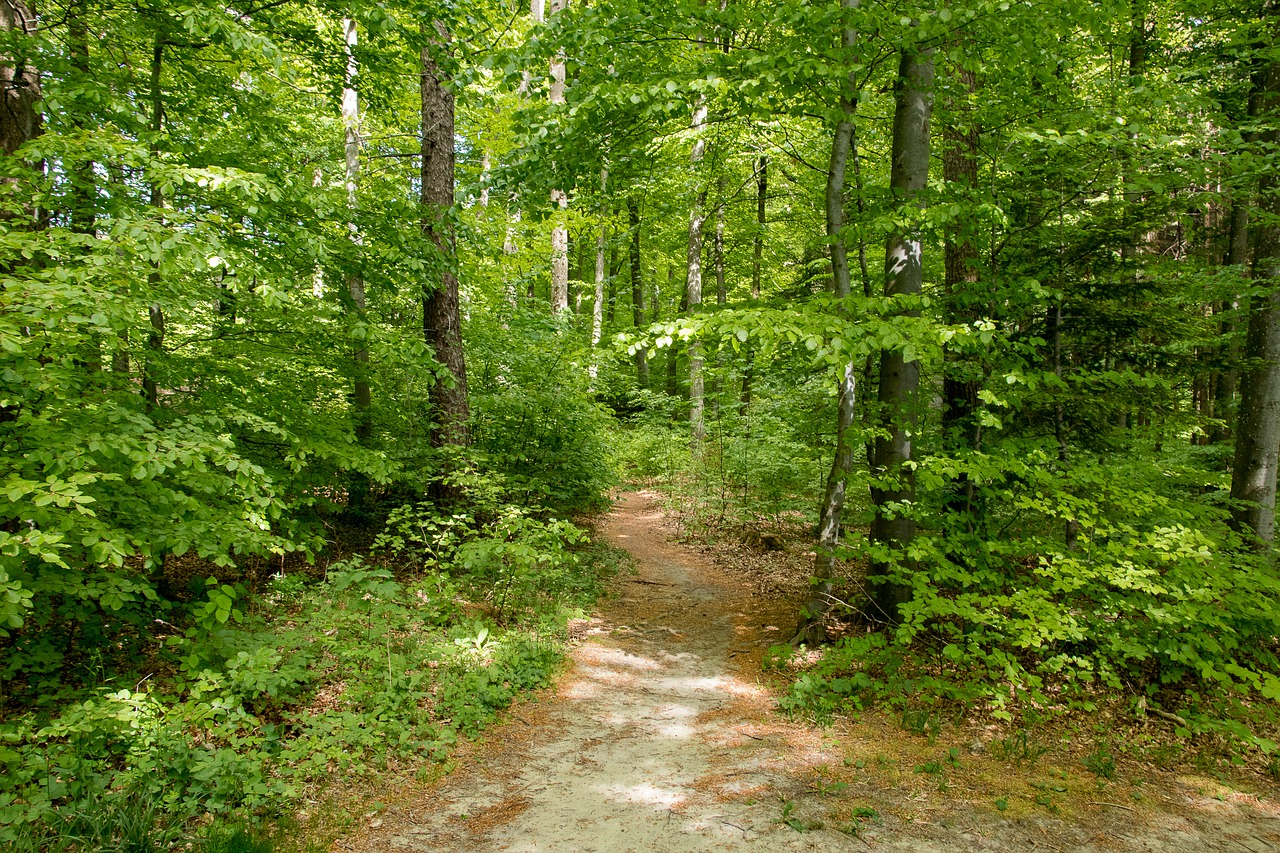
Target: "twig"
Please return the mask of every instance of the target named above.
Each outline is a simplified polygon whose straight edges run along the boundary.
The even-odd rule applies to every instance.
[[[1134,808],[1121,804],[1099,801],[1086,801],[1086,804],[1100,806],[1107,806],[1126,810],[1132,812],[1136,811]]]
[[[669,583],[635,578],[630,578],[626,581],[633,583],[669,587],[674,585]]]
[[[1149,707],[1147,711],[1152,714],[1163,719],[1173,722],[1184,728],[1188,725],[1186,720],[1181,716],[1156,708]]]

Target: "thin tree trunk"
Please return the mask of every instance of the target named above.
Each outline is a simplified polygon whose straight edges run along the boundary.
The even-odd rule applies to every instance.
[[[449,222],[449,214],[454,202],[455,160],[454,143],[454,97],[431,51],[446,51],[449,35],[441,23],[435,25],[437,37],[422,49],[421,100],[422,141],[421,202],[423,231],[439,253],[439,278],[423,297],[424,337],[436,360],[447,369],[437,376],[431,395],[433,418],[430,435],[432,446],[465,445],[470,442],[466,370],[462,340],[458,282],[456,276],[456,236]]]
[[[702,303],[702,257],[707,187],[698,177],[699,167],[705,151],[705,141],[701,135],[707,119],[707,107],[701,97],[694,109],[690,127],[695,136],[690,158],[690,168],[697,186],[690,210],[687,249],[687,273],[685,294],[689,310],[694,313],[698,312]],[[689,340],[690,410],[691,444],[696,450],[705,440],[704,362],[701,342],[694,336]]]
[[[645,299],[641,261],[641,221],[638,202],[634,196],[628,196],[627,203],[630,230],[629,259],[634,328],[640,331],[645,325]],[[637,383],[640,388],[649,388],[649,367],[646,347],[639,347],[634,355],[637,374]]]
[[[595,351],[599,345],[602,334],[605,294],[607,226],[602,222],[597,236],[595,266],[595,284],[591,344],[593,352],[589,372],[593,380],[598,376],[598,367]],[[607,167],[601,170],[601,191],[603,196],[607,189],[607,180],[608,172]],[[602,198],[601,207],[602,220],[605,208],[605,204]]]
[[[354,84],[359,70],[355,53],[358,37],[356,22],[350,18],[343,18],[346,65],[342,102],[342,114],[344,133],[345,177],[349,217],[348,228],[351,240],[356,247],[363,246],[363,239],[356,222],[360,168],[360,129],[359,96]],[[370,445],[373,430],[371,406],[371,388],[369,380],[369,348],[363,343],[357,345],[353,355],[353,405],[354,433],[357,443],[364,448]],[[348,482],[348,508],[356,514],[363,513],[367,503],[369,487],[367,476],[354,471]],[[359,272],[351,272],[347,278],[348,291],[355,310],[355,319],[363,327],[367,314],[367,302],[363,277]]]
[[[753,300],[759,300],[761,293],[764,239],[767,222],[766,214],[768,175],[768,158],[763,154],[758,161],[756,176],[757,180],[757,228],[753,240],[753,256],[751,296]],[[740,414],[745,417],[751,402],[754,373],[754,347],[749,344],[745,356],[746,364],[743,373],[740,401]]]
[[[148,309],[149,329],[147,341],[147,355],[144,361],[142,383],[143,396],[149,412],[158,408],[158,395],[157,364],[162,353],[166,326],[163,310],[159,303],[152,303]],[[152,60],[150,66],[151,130],[154,137],[150,152],[153,159],[159,156],[159,135],[163,127],[164,112],[161,79],[165,43],[161,33],[157,32],[154,40]],[[157,210],[162,210],[166,204],[160,184],[153,181],[150,188],[150,205]],[[157,261],[148,277],[151,293],[155,293],[160,288],[161,278]]]
[[[1214,374],[1213,393],[1213,415],[1221,424],[1212,428],[1209,433],[1209,443],[1218,443],[1231,440],[1241,355],[1237,334],[1237,325],[1233,318],[1221,324],[1221,332],[1224,342],[1222,367]],[[1249,258],[1249,206],[1243,199],[1235,198],[1232,203],[1230,227],[1230,241],[1225,264],[1248,271]],[[1234,311],[1241,305],[1237,295],[1231,302],[1220,307],[1221,312]]]
[[[907,554],[916,530],[909,508],[916,499],[911,440],[918,419],[919,361],[906,359],[902,349],[881,351],[877,400],[880,405],[880,434],[875,441],[872,498],[875,510],[870,533],[871,543],[897,552],[892,562],[875,561],[871,567],[870,615],[874,620],[894,623],[900,620],[900,608],[911,599],[912,589],[900,576],[914,572],[914,563]],[[903,50],[896,87],[890,187],[902,207],[921,206],[918,196],[927,184],[930,149],[930,126],[934,69],[934,49]],[[891,233],[886,248],[884,295],[890,296],[919,294],[922,288],[922,246],[918,232]],[[886,577],[896,567],[899,577]]]
[[[1050,344],[1053,349],[1053,371],[1055,376],[1061,378],[1063,369],[1062,356],[1062,308],[1060,299],[1048,309],[1046,320]],[[1065,471],[1069,465],[1070,460],[1065,419],[1065,409],[1060,399],[1055,401],[1054,420],[1054,430],[1059,465]],[[1078,521],[1073,516],[1066,519],[1064,527],[1064,544],[1067,550],[1073,550],[1077,547]]]
[[[811,596],[802,609],[800,621],[790,642],[816,644],[826,640],[825,619],[831,608],[834,569],[848,481],[853,457],[849,434],[852,425],[856,399],[855,364],[847,363],[838,381],[836,446],[820,509],[813,572],[810,581]],[[842,118],[834,131],[825,192],[825,217],[835,297],[842,300],[851,297],[851,276],[845,230],[846,174],[854,131],[854,112],[856,107],[855,76],[850,71],[841,100]],[[848,52],[856,46],[857,34],[851,27],[842,30],[842,46]],[[860,0],[841,0],[846,9],[857,8]]]
[[[954,452],[978,449],[980,436],[976,414],[979,384],[975,375],[977,367],[972,360],[959,357],[948,348],[945,354],[942,425],[945,445]],[[970,234],[965,233],[965,221],[954,221],[947,226],[944,242],[944,294],[949,323],[971,322],[976,319],[973,303],[978,276],[976,265],[977,252]],[[969,110],[957,110],[953,104],[952,114],[958,117],[958,122],[946,129],[942,159],[944,180],[957,191],[968,194],[977,189],[979,129],[965,117]],[[954,514],[959,514],[971,533],[974,527],[973,510],[974,487],[966,473],[957,476],[948,499],[948,509]],[[959,67],[957,74],[966,94],[972,97],[977,91],[976,75],[971,69]]]
[[[677,336],[667,348],[666,373],[666,391],[669,396],[679,396],[678,375],[679,340]],[[689,292],[685,288],[674,316],[679,317],[685,316],[689,307]],[[671,265],[668,269],[668,285],[671,290],[675,291],[675,267]]]
[[[569,279],[568,232],[564,217],[562,213],[554,220],[551,238],[551,305],[553,314],[560,314],[568,311],[569,305],[568,283]],[[564,54],[558,54],[551,62],[552,83],[550,90],[550,102],[554,105],[563,105],[565,101],[566,67]],[[563,213],[568,207],[568,197],[564,191],[558,188],[551,191],[551,201]],[[568,0],[551,0],[547,5],[547,14],[553,16],[568,6]]]
[[[1232,478],[1233,522],[1237,530],[1247,535],[1258,549],[1269,549],[1273,541],[1278,459],[1280,455],[1280,224],[1280,179],[1272,169],[1264,172],[1259,184],[1257,223],[1254,229],[1253,278],[1257,289],[1249,304],[1249,321],[1240,386],[1239,412]],[[1275,116],[1280,110],[1280,62],[1272,60],[1255,77],[1258,116]],[[1280,132],[1273,128],[1259,135],[1268,150],[1280,144]],[[1266,12],[1273,23],[1278,16],[1271,5]]]
[[[606,292],[604,326],[610,329],[614,328],[616,313],[618,279],[621,271],[622,257],[615,239],[610,246],[609,270],[606,282]]]

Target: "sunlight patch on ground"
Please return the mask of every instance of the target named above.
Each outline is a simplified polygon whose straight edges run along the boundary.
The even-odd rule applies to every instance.
[[[588,650],[584,649],[578,658],[586,663],[612,666],[640,671],[649,671],[661,669],[663,665],[649,658],[632,654],[616,648],[595,647]]]
[[[656,809],[671,809],[683,804],[686,795],[681,792],[660,788],[648,783],[641,783],[633,786],[616,784],[599,786],[599,790],[612,800],[626,803],[651,806]]]
[[[741,692],[734,688],[736,680],[725,676],[708,676],[694,677],[677,677],[660,679],[653,683],[653,688],[662,691],[676,693],[722,693],[735,694]]]

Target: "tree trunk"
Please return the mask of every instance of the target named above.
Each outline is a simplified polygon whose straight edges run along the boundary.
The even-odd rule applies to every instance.
[[[688,309],[695,314],[699,311],[702,301],[702,258],[707,190],[706,184],[699,180],[699,166],[705,151],[705,141],[701,135],[707,118],[707,107],[701,97],[694,110],[690,127],[695,136],[690,158],[690,168],[696,187],[690,210],[687,247],[687,276],[685,293]],[[705,440],[704,362],[701,343],[695,336],[689,339],[690,411],[691,443],[696,450]]]
[[[551,191],[551,201],[562,213],[554,220],[551,237],[551,301],[552,313],[557,315],[568,311],[569,305],[568,281],[569,277],[568,232],[563,213],[568,207],[568,197],[564,191],[558,188]],[[551,62],[552,83],[550,90],[550,102],[554,105],[563,105],[565,101],[566,67],[564,54],[558,54]],[[546,7],[548,16],[553,16],[568,6],[568,0],[550,0]]]
[[[423,232],[436,247],[438,279],[424,294],[423,305],[424,336],[436,360],[447,369],[437,376],[431,395],[433,418],[430,435],[433,447],[469,444],[467,382],[462,338],[458,283],[456,276],[456,237],[448,217],[454,202],[455,162],[454,143],[454,95],[448,88],[431,51],[445,51],[449,36],[441,23],[434,26],[438,37],[422,49],[421,100],[422,139],[421,203]]]
[[[346,66],[341,108],[344,131],[345,178],[349,216],[348,229],[353,244],[358,247],[363,246],[363,239],[355,220],[358,202],[360,135],[359,95],[354,86],[359,69],[355,55],[358,36],[355,20],[343,18]],[[353,414],[355,439],[360,446],[368,448],[372,435],[371,390],[369,379],[369,350],[366,344],[358,343],[353,353]],[[359,272],[351,272],[347,278],[347,287],[355,312],[355,321],[362,326],[366,323],[367,307],[364,279]],[[348,481],[348,509],[357,514],[363,513],[367,504],[369,485],[367,476],[354,471]]]
[[[1266,170],[1259,184],[1258,215],[1254,233],[1253,278],[1258,289],[1249,302],[1249,321],[1244,355],[1246,367],[1240,377],[1240,397],[1232,480],[1233,522],[1237,530],[1250,537],[1255,547],[1267,550],[1273,541],[1278,457],[1280,453],[1280,223],[1280,179],[1273,170]],[[1255,78],[1259,115],[1272,119],[1280,112],[1280,62],[1272,60]],[[1273,127],[1260,135],[1260,141],[1271,151],[1280,143],[1280,132]],[[1274,22],[1275,12],[1268,9]]]
[[[948,348],[945,354],[942,425],[945,446],[953,452],[977,449],[980,437],[976,414],[979,385],[976,375],[980,368],[973,360],[959,357]],[[963,221],[953,221],[947,226],[944,241],[944,295],[948,323],[971,322],[976,319],[973,303],[978,276],[976,265],[977,251]],[[968,195],[977,189],[979,130],[965,116],[968,110],[961,111],[953,104],[952,114],[960,119],[946,130],[942,159],[944,179],[954,190]],[[973,530],[973,484],[964,472],[955,477],[947,503],[949,511],[961,517],[969,532]],[[959,67],[956,73],[967,95],[973,96],[977,89],[975,73],[970,69]]]
[[[919,362],[906,360],[902,349],[880,352],[878,395],[881,434],[875,439],[871,496],[875,511],[870,533],[871,543],[897,552],[892,563],[876,561],[871,565],[870,615],[873,620],[895,623],[900,620],[900,607],[911,599],[911,587],[900,578],[885,577],[892,571],[912,573],[914,566],[907,553],[916,529],[910,506],[916,500],[911,441],[917,422]],[[896,200],[903,208],[922,205],[918,197],[927,184],[930,149],[930,126],[934,69],[933,48],[923,50],[903,49],[896,86],[890,185]],[[919,294],[922,288],[922,246],[919,235],[914,230],[891,234],[886,247],[884,295],[891,296]]]
[[[629,259],[634,328],[638,331],[645,326],[645,305],[642,268],[641,267],[641,223],[638,202],[634,196],[628,196],[627,203],[630,230]],[[646,347],[639,347],[634,355],[637,374],[637,383],[640,388],[649,388],[649,368]]]
[[[602,221],[596,241],[595,280],[591,344],[593,352],[589,370],[590,375],[593,380],[598,376],[598,366],[595,352],[601,340],[604,314],[606,267],[607,226]],[[607,167],[601,170],[601,185],[602,197],[606,191],[608,171]],[[600,207],[602,220],[605,209],[603,198]]]
[[[157,364],[161,357],[166,329],[165,317],[161,305],[154,303],[148,307],[149,330],[147,342],[147,353],[143,367],[142,386],[144,401],[149,412],[158,408],[158,393]],[[165,43],[162,34],[157,30],[153,46],[153,53],[150,68],[151,130],[154,137],[150,151],[152,158],[159,157],[159,135],[163,127],[164,114],[161,78]],[[150,189],[150,205],[157,210],[162,210],[165,205],[163,191],[158,183],[152,183]],[[147,279],[153,293],[159,289],[161,278],[158,260]]]
[[[42,133],[41,120],[35,104],[42,98],[39,71],[27,62],[28,56],[0,57],[0,85],[3,89],[3,107],[0,111],[0,149],[7,155],[13,155],[19,147]],[[0,0],[0,30],[9,31],[19,30],[33,36],[37,26],[37,18],[29,4],[20,0]]]
[[[667,348],[666,369],[666,393],[671,397],[679,396],[678,376],[679,340],[677,336]],[[685,316],[689,307],[689,297],[688,290],[684,289],[678,307],[675,313],[675,318]],[[668,286],[673,292],[675,288],[675,269],[672,265],[668,270]]]
[[[753,257],[751,298],[757,301],[761,295],[763,251],[766,226],[767,222],[766,211],[768,176],[768,157],[763,155],[759,159],[757,167],[757,228],[753,240]],[[746,364],[743,373],[740,401],[740,415],[745,416],[750,406],[754,373],[754,349],[749,343],[745,355]]]
[[[848,479],[852,466],[852,447],[849,440],[849,431],[852,426],[856,397],[855,364],[847,363],[838,382],[836,444],[832,466],[829,472],[820,509],[813,572],[810,582],[811,596],[802,609],[799,624],[790,642],[816,644],[826,640],[825,619],[831,608],[834,570]],[[854,131],[854,112],[856,107],[855,76],[850,71],[841,98],[842,117],[834,132],[825,191],[825,220],[835,295],[838,300],[851,297],[851,275],[845,234],[846,174]],[[842,46],[848,52],[856,46],[857,34],[851,27],[842,30]],[[846,9],[856,8],[860,0],[840,0]]]

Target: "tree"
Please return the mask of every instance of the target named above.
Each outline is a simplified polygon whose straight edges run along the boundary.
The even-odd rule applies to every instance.
[[[433,419],[431,442],[434,447],[469,444],[469,412],[465,358],[461,330],[461,314],[456,267],[457,245],[451,218],[454,202],[454,97],[434,55],[445,51],[449,36],[442,24],[437,23],[421,50],[421,89],[422,147],[421,196],[423,232],[439,253],[435,263],[436,278],[423,298],[423,326],[427,342],[440,366],[431,392]]]
[[[856,396],[856,364],[852,360],[845,365],[838,383],[836,441],[834,457],[820,506],[810,599],[802,608],[801,621],[792,642],[820,643],[825,637],[824,619],[831,608],[834,569],[848,481],[853,465],[853,448],[850,434],[854,419]],[[850,70],[840,100],[840,118],[835,127],[828,168],[824,202],[834,293],[837,300],[847,302],[852,295],[851,273],[845,227],[847,201],[845,189],[846,177],[855,131],[854,119],[858,82],[856,72]],[[851,52],[857,44],[857,31],[846,25],[842,32],[842,47]],[[861,0],[840,0],[844,9],[857,9]]]
[[[875,511],[870,533],[871,543],[880,549],[872,565],[870,612],[873,619],[894,622],[900,618],[900,607],[910,600],[912,587],[902,578],[912,571],[912,558],[906,553],[915,534],[915,475],[912,466],[912,444],[918,423],[919,363],[916,355],[904,349],[885,349],[880,354],[878,398],[881,407],[880,432],[875,439],[871,493]],[[922,207],[929,169],[934,48],[911,45],[903,48],[895,90],[891,185],[904,227],[889,236],[886,247],[884,295],[898,298],[898,310],[902,316],[917,316],[913,298],[921,292],[923,276],[923,245],[911,212]]]
[[[1257,289],[1249,304],[1249,322],[1244,354],[1247,365],[1241,376],[1241,392],[1232,477],[1231,497],[1238,503],[1232,515],[1236,529],[1248,532],[1258,547],[1268,547],[1274,538],[1277,468],[1280,463],[1280,182],[1273,168],[1265,171],[1259,185],[1258,220],[1254,230],[1253,276]],[[1259,138],[1270,152],[1280,143],[1280,131],[1275,123],[1280,115],[1280,61],[1270,60],[1257,72],[1254,85],[1259,115],[1272,124]],[[1265,27],[1271,31],[1279,17],[1274,2],[1267,2],[1264,13]]]

